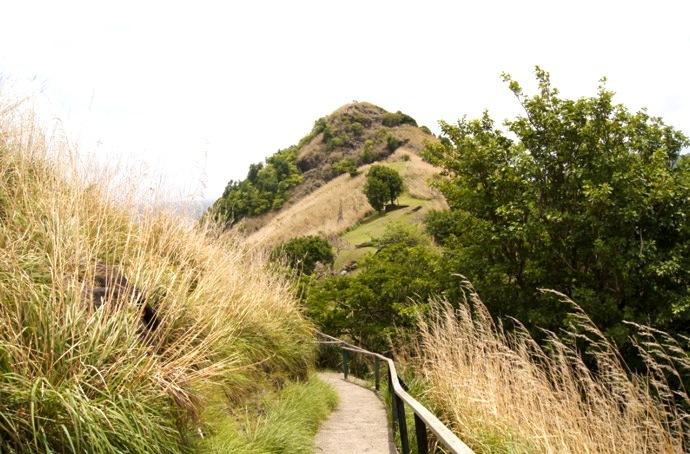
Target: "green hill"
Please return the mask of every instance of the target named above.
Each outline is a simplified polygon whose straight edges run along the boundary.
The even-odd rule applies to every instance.
[[[330,115],[317,120],[313,130],[297,145],[280,151],[267,159],[265,163],[251,166],[247,179],[241,182],[231,182],[224,194],[212,207],[218,217],[228,223],[233,231],[241,232],[249,244],[271,248],[293,237],[305,235],[319,235],[328,239],[335,246],[337,255],[335,266],[338,271],[370,254],[374,249],[362,244],[375,240],[391,223],[420,224],[429,210],[446,208],[445,202],[440,194],[429,186],[429,181],[438,170],[419,157],[426,143],[437,139],[426,129],[418,127],[414,119],[400,112],[391,113],[372,104],[362,102],[343,106]],[[405,190],[399,200],[405,208],[382,214],[375,214],[362,192],[366,170],[374,162],[395,168],[404,178]],[[273,188],[261,207],[249,213],[236,207],[259,206],[261,191]],[[264,184],[273,175],[286,176],[279,183]]]
[[[345,105],[328,116],[317,119],[312,130],[297,144],[276,152],[264,162],[251,165],[246,178],[241,181],[230,181],[223,194],[210,209],[216,218],[230,226],[237,226],[240,221],[246,220],[241,226],[242,231],[251,232],[265,224],[260,221],[249,221],[267,213],[276,212],[284,206],[295,202],[342,174],[355,171],[360,166],[384,160],[402,146],[420,151],[425,140],[434,139],[427,129],[418,128],[414,119],[400,112],[392,113],[371,104],[362,102]]]

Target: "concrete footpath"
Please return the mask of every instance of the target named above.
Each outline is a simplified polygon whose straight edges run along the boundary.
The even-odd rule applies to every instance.
[[[394,445],[391,441],[384,404],[372,391],[343,379],[343,375],[338,373],[325,371],[317,373],[320,378],[335,388],[339,396],[339,404],[318,432],[315,441],[315,452],[333,454],[392,454],[397,452]]]

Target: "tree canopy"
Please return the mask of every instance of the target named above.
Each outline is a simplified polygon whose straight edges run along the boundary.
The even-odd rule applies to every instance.
[[[427,299],[441,290],[437,279],[440,255],[431,244],[430,239],[411,228],[394,226],[376,244],[378,251],[364,262],[357,274],[327,278],[313,282],[307,293],[306,304],[312,317],[321,328],[334,335],[348,335],[359,344],[378,351],[387,351],[390,345],[389,338],[397,329],[410,329],[414,324],[417,314],[425,304]]]
[[[288,198],[290,190],[302,181],[302,176],[296,165],[297,147],[292,147],[279,151],[266,159],[265,163],[251,164],[246,180],[240,181],[230,181],[226,187],[224,192],[212,208],[215,215],[221,221],[233,224],[245,217],[258,215],[281,207]]]
[[[371,206],[378,211],[383,211],[387,203],[394,204],[399,195],[401,194],[404,186],[402,178],[396,170],[382,165],[374,165],[368,171],[365,184],[363,190]]]
[[[646,322],[661,327],[687,331],[690,310],[690,166],[680,151],[690,143],[685,135],[644,111],[633,112],[613,101],[613,93],[602,83],[596,96],[572,100],[562,98],[545,71],[537,68],[538,94],[529,97],[510,76],[503,76],[525,113],[504,123],[507,131],[498,128],[487,113],[475,120],[461,119],[456,125],[441,122],[444,140],[427,146],[427,158],[444,170],[437,182],[451,209],[431,214],[428,220],[429,230],[444,249],[445,276],[461,273],[473,281],[494,313],[514,316],[538,326],[559,327],[566,309],[537,295],[537,288],[551,288],[569,295],[618,341],[627,339],[627,329],[622,320]]]

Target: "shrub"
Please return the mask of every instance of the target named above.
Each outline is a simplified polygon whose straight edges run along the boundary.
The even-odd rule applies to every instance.
[[[363,164],[368,164],[374,161],[376,158],[373,151],[374,142],[370,139],[365,141],[361,154],[360,159]]]
[[[334,164],[333,168],[339,175],[345,173],[349,173],[351,177],[356,177],[359,173],[356,164],[354,160],[350,158],[346,158],[341,160]]]
[[[485,296],[491,310],[498,314],[516,317],[531,325],[556,330],[563,325],[565,308],[535,293],[534,289],[547,286],[571,295],[616,342],[630,350],[629,327],[622,323],[623,319],[689,335],[690,329],[690,231],[686,217],[690,210],[690,165],[681,156],[690,141],[683,133],[644,111],[632,112],[612,99],[614,95],[602,85],[594,96],[575,99],[563,98],[543,70],[537,69],[536,76],[539,87],[535,95],[525,95],[517,82],[506,76],[506,81],[525,113],[503,123],[507,130],[497,126],[487,113],[474,120],[463,119],[455,124],[441,123],[445,141],[427,145],[427,156],[444,171],[436,183],[450,206],[451,216],[433,215],[434,231],[448,235],[435,237],[447,250],[447,275],[462,273],[468,276]]]
[[[402,141],[398,139],[392,135],[388,134],[386,138],[386,147],[389,152],[393,152],[397,149],[402,145]]]
[[[314,321],[326,332],[336,335],[346,334],[352,337],[357,343],[373,350],[382,352],[388,350],[390,337],[414,326],[416,315],[426,304],[425,299],[439,291],[436,276],[439,266],[440,255],[433,247],[428,237],[421,235],[412,228],[393,226],[376,244],[378,251],[358,266],[358,273],[353,275],[330,277],[313,282],[307,292],[307,307]],[[413,295],[419,300],[412,300]]]
[[[309,275],[313,273],[317,263],[328,264],[333,264],[334,259],[334,255],[332,247],[328,241],[318,236],[306,236],[294,238],[277,247],[272,254],[274,259],[284,259],[289,266],[305,274]]]
[[[230,181],[226,187],[224,193],[213,205],[208,211],[215,220],[233,225],[245,217],[262,214],[268,211],[281,208],[284,203],[288,198],[290,190],[302,181],[302,175],[297,167],[296,160],[298,148],[294,146],[278,152],[266,159],[266,163],[251,164],[246,180],[240,181]]]
[[[355,121],[355,122],[350,123],[349,128],[352,133],[356,136],[361,136],[363,132],[363,125],[359,122]]]
[[[388,112],[383,115],[382,122],[383,126],[392,127],[398,126],[402,124],[410,124],[414,126],[418,126],[416,122],[411,116],[405,114],[400,111],[396,111],[398,112],[392,113]]]
[[[331,151],[339,147],[344,147],[342,146],[350,145],[351,141],[350,137],[343,133],[337,136],[333,137],[326,142],[328,151]]]

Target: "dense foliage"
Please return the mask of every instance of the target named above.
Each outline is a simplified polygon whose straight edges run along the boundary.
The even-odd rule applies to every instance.
[[[398,111],[393,113],[388,112],[383,115],[382,122],[383,126],[392,127],[398,126],[404,124],[409,124],[417,127],[416,121],[410,116],[401,112],[402,111]]]
[[[368,171],[365,184],[363,190],[371,206],[378,211],[383,211],[387,203],[394,205],[396,200],[403,190],[403,180],[399,173],[394,169],[381,165],[374,165]]]
[[[282,244],[273,251],[273,257],[279,259],[285,260],[287,265],[307,275],[313,273],[318,262],[327,266],[333,263],[334,259],[333,249],[329,242],[323,238],[311,235],[292,239]]]
[[[288,198],[290,190],[302,181],[301,174],[296,165],[297,147],[291,147],[280,151],[266,159],[265,163],[251,164],[246,180],[240,181],[230,181],[220,199],[214,204],[213,209],[217,218],[222,221],[233,224],[245,217],[258,215],[281,207]]]
[[[334,168],[338,174],[348,173],[352,177],[356,177],[359,173],[355,160],[351,158],[345,158],[335,163]]]
[[[376,244],[378,251],[364,262],[359,273],[313,281],[307,295],[306,302],[311,316],[324,331],[334,335],[347,335],[359,344],[378,351],[386,351],[390,344],[387,338],[399,328],[408,329],[413,326],[417,314],[428,298],[440,291],[436,276],[438,272],[440,255],[431,244],[428,238],[409,228],[397,227],[388,232]]]
[[[538,296],[537,288],[553,288],[575,299],[616,341],[625,342],[629,330],[622,320],[643,322],[675,331],[686,331],[690,320],[690,164],[680,153],[689,141],[683,134],[643,111],[633,113],[612,100],[613,94],[602,85],[595,97],[570,100],[561,98],[544,71],[537,69],[539,93],[529,98],[515,81],[504,76],[526,114],[506,122],[507,133],[498,128],[487,114],[476,120],[461,120],[455,125],[441,123],[443,134],[448,140],[428,146],[428,157],[443,169],[443,177],[436,182],[447,200],[451,210],[431,215],[428,228],[444,249],[445,276],[460,272],[475,283],[493,313],[515,316],[536,326],[559,327],[567,308]]]

